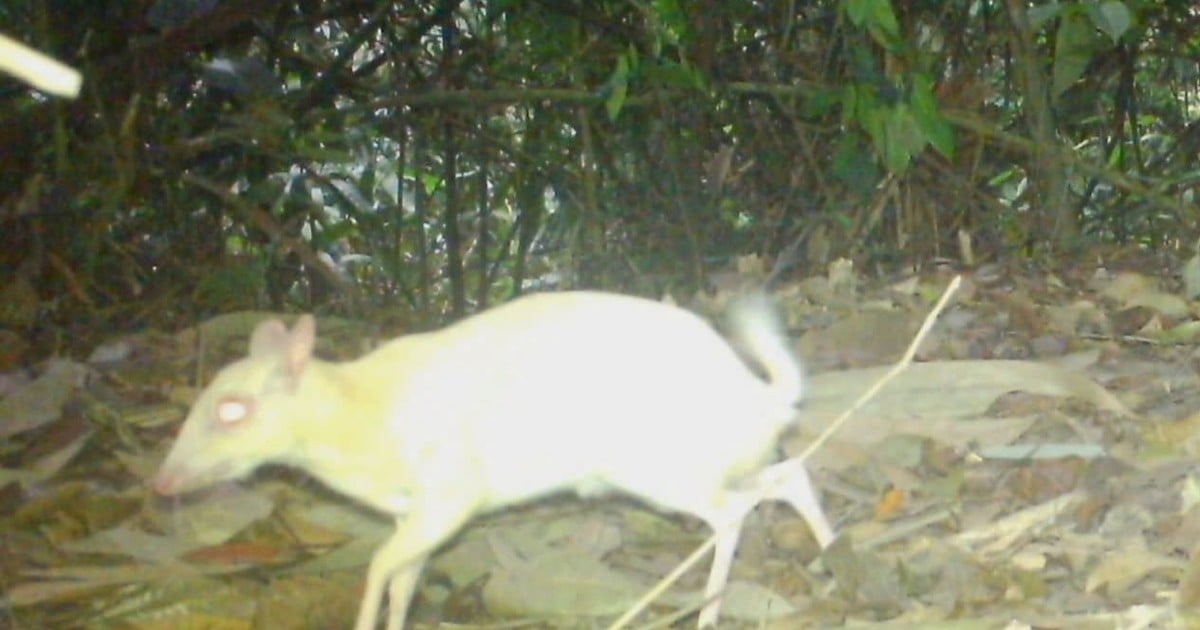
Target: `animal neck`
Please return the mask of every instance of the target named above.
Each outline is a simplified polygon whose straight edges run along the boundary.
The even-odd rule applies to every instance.
[[[357,498],[385,512],[398,513],[407,506],[407,490],[410,486],[408,472],[395,448],[397,440],[390,410],[403,385],[366,359],[351,362],[332,363],[316,360],[310,362],[292,405],[296,447],[286,463],[305,470],[331,488]]]

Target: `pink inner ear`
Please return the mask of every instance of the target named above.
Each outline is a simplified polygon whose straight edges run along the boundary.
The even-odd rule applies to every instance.
[[[315,319],[310,313],[301,316],[291,330],[287,348],[286,364],[289,376],[298,377],[303,373],[312,354],[315,346]]]
[[[216,420],[222,424],[233,424],[241,422],[250,416],[251,408],[251,403],[244,399],[239,397],[230,397],[222,400],[216,405]]]
[[[275,355],[286,346],[288,337],[286,326],[278,319],[261,322],[252,333],[249,343],[249,356],[265,357]]]

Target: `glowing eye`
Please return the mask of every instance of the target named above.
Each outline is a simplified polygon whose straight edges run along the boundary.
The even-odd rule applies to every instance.
[[[223,424],[233,424],[238,423],[246,419],[250,414],[250,404],[247,400],[240,398],[234,397],[224,399],[219,402],[216,407],[216,417],[217,421]]]

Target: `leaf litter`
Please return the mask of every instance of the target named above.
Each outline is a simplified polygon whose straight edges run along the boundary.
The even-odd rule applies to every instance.
[[[1194,339],[1197,325],[1187,299],[1152,277],[1099,271],[1086,278],[972,275],[908,366],[855,413],[807,459],[840,538],[819,556],[804,524],[786,508],[761,507],[748,522],[726,603],[728,627],[1175,627],[1187,624],[1200,604],[1200,564],[1192,553],[1200,532],[1196,357],[1178,341]],[[52,361],[31,379],[5,375],[13,387],[0,401],[5,543],[5,600],[24,627],[336,627],[354,616],[364,563],[391,525],[290,471],[278,470],[177,503],[154,498],[144,486],[175,426],[194,390],[180,367],[195,359],[210,371],[232,355],[263,312],[218,317],[172,338],[162,336],[91,366]],[[703,526],[620,499],[587,502],[557,497],[475,522],[435,558],[420,586],[414,622],[512,620],[538,627],[598,627],[630,605],[705,539]],[[827,275],[781,284],[778,295],[811,370],[800,428],[780,445],[784,454],[799,454],[894,363],[947,278],[933,274],[873,289],[842,263]],[[640,625],[684,615],[698,607],[704,561],[653,602]],[[343,320],[323,342],[328,350],[365,348],[366,328]],[[123,403],[106,411],[77,401],[100,387],[113,391]],[[691,299],[692,307],[715,314],[726,294]],[[739,274],[754,277],[756,262],[739,263]]]

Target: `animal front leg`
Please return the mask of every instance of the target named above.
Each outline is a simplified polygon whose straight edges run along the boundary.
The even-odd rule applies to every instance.
[[[481,500],[477,485],[461,481],[463,468],[456,458],[446,458],[435,465],[427,461],[422,469],[430,480],[454,480],[412,494],[410,502],[411,512],[397,518],[395,532],[375,553],[370,563],[366,586],[355,630],[373,630],[381,608],[385,584],[391,598],[387,626],[388,630],[400,630],[403,626],[410,600],[424,565],[432,552],[463,525],[475,511]]]
[[[388,618],[388,629],[401,628],[407,611],[408,599],[398,600],[392,586],[407,579],[410,584],[408,591],[410,596],[424,561],[425,556],[414,554],[404,536],[405,529],[401,520],[398,524],[397,530],[373,556],[369,566],[366,584],[354,630],[374,630],[382,605],[385,585],[389,586],[391,611]]]
[[[376,567],[376,562],[372,561],[369,570],[363,598],[361,602],[354,630],[374,630],[376,621],[383,598],[383,585],[389,576]]]
[[[436,534],[440,530],[421,519],[412,517],[398,519],[396,532],[375,553],[370,563],[364,595],[354,630],[374,630],[382,604],[385,584],[388,588],[390,609],[387,625],[388,630],[400,630],[403,626],[412,594],[423,567],[431,552],[445,536]]]
[[[408,606],[410,605],[414,590],[420,574],[420,570],[406,570],[393,575],[389,583],[388,592],[390,610],[386,630],[402,630],[406,616]],[[422,558],[418,563],[423,566],[426,559]]]

